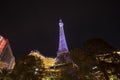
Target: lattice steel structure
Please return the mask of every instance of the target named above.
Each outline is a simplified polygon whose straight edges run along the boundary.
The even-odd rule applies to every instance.
[[[68,49],[66,40],[64,32],[64,27],[63,29],[64,24],[60,18],[59,23],[59,45],[57,53],[56,62],[56,64],[67,63],[65,62],[69,63],[67,62],[72,62],[72,61],[69,56],[69,49]]]

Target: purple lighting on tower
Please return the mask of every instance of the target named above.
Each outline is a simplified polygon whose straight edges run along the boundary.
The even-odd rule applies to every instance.
[[[72,61],[68,55],[69,51],[67,45],[64,32],[64,27],[63,29],[64,24],[60,18],[59,23],[59,45],[56,59],[56,64],[58,64],[68,62],[72,62]]]
[[[60,19],[59,22],[59,42],[58,53],[61,52],[69,52],[66,41],[64,31],[64,27],[63,29],[64,23],[63,24],[62,19]]]

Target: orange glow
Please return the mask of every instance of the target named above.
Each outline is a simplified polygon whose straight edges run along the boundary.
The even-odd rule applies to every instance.
[[[3,39],[0,45],[0,55],[6,43],[6,41],[7,40]]]
[[[32,52],[28,55],[31,55],[39,58],[43,60],[43,65],[44,63],[45,68],[48,68],[55,65],[55,58],[46,57],[41,54],[37,52],[31,51]]]

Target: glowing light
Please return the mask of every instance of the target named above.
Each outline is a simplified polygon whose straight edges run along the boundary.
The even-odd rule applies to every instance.
[[[120,55],[120,51],[116,51],[118,52],[116,53]]]
[[[63,23],[61,18],[59,21],[59,26],[62,27],[63,27],[64,24]]]
[[[35,68],[35,74],[37,74],[39,70],[38,68]]]
[[[0,43],[2,41],[3,37],[1,35],[0,38]]]
[[[96,66],[95,66],[91,69],[96,69],[98,67]]]
[[[36,68],[35,67],[35,71],[38,71],[40,69]]]
[[[0,45],[0,55],[6,43],[6,41],[7,40],[3,39]]]

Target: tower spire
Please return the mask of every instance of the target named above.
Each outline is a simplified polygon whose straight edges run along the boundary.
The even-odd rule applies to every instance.
[[[60,19],[59,22],[59,27],[63,27],[64,26],[64,22],[63,24],[62,19]]]
[[[72,62],[72,61],[68,55],[69,51],[67,45],[65,36],[64,31],[64,27],[63,29],[64,24],[61,18],[59,21],[59,44],[57,54],[56,60],[56,64],[59,64],[68,62]]]
[[[65,36],[64,31],[64,27],[63,29],[64,24],[61,18],[59,21],[59,42],[58,53],[63,52],[69,52],[67,45]]]

